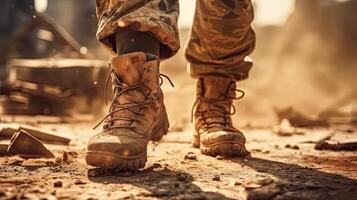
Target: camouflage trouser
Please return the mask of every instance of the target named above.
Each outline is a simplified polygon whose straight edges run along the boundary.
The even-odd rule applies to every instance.
[[[255,34],[251,27],[251,23],[254,16],[253,8],[250,0],[197,0],[196,12],[190,41],[186,50],[186,57],[190,63],[190,72],[193,77],[198,77],[210,75],[228,76],[235,80],[240,80],[246,78],[251,67],[251,65],[243,59],[253,51],[255,44]],[[115,48],[113,40],[113,34],[121,29],[128,28],[143,32],[149,32],[161,42],[160,57],[163,59],[173,56],[180,48],[179,37],[177,26],[177,22],[179,14],[179,4],[178,0],[97,0],[97,8],[98,24],[97,39],[114,52]]]

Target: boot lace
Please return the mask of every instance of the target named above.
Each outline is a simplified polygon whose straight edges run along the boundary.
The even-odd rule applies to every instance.
[[[227,92],[225,99],[221,100],[212,100],[206,98],[200,93],[196,99],[191,111],[191,122],[193,122],[194,114],[195,112],[199,117],[199,119],[203,126],[202,128],[205,130],[209,130],[216,127],[220,127],[224,126],[226,128],[232,128],[232,123],[231,116],[235,114],[237,110],[233,103],[234,100],[238,100],[242,99],[245,95],[245,91],[230,86],[231,89]],[[209,105],[208,109],[203,110],[199,110],[198,105],[204,103]],[[241,93],[238,97],[236,93]],[[223,119],[223,122],[219,120],[219,119]]]
[[[130,86],[126,86],[120,81],[118,77],[115,73],[114,69],[111,69],[107,76],[104,91],[104,97],[106,105],[108,105],[107,92],[111,76],[113,78],[112,81],[114,97],[113,98],[109,108],[109,113],[100,121],[97,124],[93,129],[95,129],[100,126],[104,121],[105,123],[103,127],[104,129],[121,128],[128,128],[131,126],[125,125],[114,125],[114,122],[120,120],[124,120],[131,123],[126,124],[131,124],[132,122],[137,121],[138,118],[133,115],[132,116],[128,115],[126,116],[122,115],[118,116],[114,116],[114,114],[125,110],[129,110],[136,115],[144,115],[143,108],[147,105],[153,101],[157,99],[150,97],[150,93],[142,92],[146,100],[140,103],[133,103],[135,102],[121,104],[117,101],[120,96],[131,91],[139,89],[144,87],[151,90],[146,84],[145,80],[142,81]],[[172,87],[174,87],[173,83],[169,77],[163,74],[159,73],[160,87],[163,83],[163,78],[166,78]]]

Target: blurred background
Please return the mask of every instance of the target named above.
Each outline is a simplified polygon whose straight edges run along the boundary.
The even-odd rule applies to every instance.
[[[339,121],[355,123],[357,116],[357,86],[355,78],[357,74],[357,19],[354,12],[357,8],[357,0],[254,0],[256,15],[254,25],[257,35],[257,47],[252,56],[255,63],[249,79],[237,85],[247,93],[246,98],[236,103],[238,113],[236,122],[241,126],[269,126],[289,117],[313,121]],[[98,113],[103,114],[105,110],[103,95],[104,80],[107,70],[107,61],[110,55],[95,39],[96,28],[95,1],[81,0],[4,0],[0,10],[0,101],[2,114],[53,115],[69,115]],[[184,57],[184,48],[189,38],[191,25],[194,17],[195,1],[180,0],[181,13],[179,24],[182,49],[174,58],[163,62],[162,71],[171,77],[175,83],[175,88],[164,85],[168,110],[173,126],[189,121],[191,108],[195,98],[195,82],[186,73],[187,62]]]

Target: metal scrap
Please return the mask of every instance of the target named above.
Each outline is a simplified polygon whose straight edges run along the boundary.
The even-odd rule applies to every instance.
[[[14,134],[12,138],[9,146],[7,150],[10,155],[18,155],[25,158],[53,158],[55,157],[53,153],[49,150],[37,139],[25,131],[21,130]]]
[[[332,133],[327,136],[323,138],[317,142],[316,143],[314,148],[316,149],[314,150],[322,150],[339,151],[357,151],[357,142],[344,142],[330,143],[326,141],[328,141],[336,134]]]
[[[55,144],[67,145],[72,141],[68,138],[63,137],[57,135],[59,134],[55,132],[50,130],[36,127],[27,125],[9,124],[2,125],[0,125],[0,139],[8,139],[12,138],[15,133],[22,130],[28,132],[28,133],[42,142],[46,143]]]
[[[340,151],[357,151],[357,142],[352,142],[340,143],[332,144],[327,142],[323,142],[315,145],[315,149],[318,150],[323,150]]]

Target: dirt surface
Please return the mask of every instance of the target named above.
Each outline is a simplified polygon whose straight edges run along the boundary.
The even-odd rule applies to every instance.
[[[188,123],[174,126],[172,130],[158,146],[150,144],[148,162],[145,169],[135,172],[120,172],[97,169],[87,166],[84,160],[86,140],[96,132],[91,129],[94,123],[78,123],[74,124],[40,124],[41,127],[50,128],[73,139],[70,146],[45,145],[55,153],[57,159],[35,159],[25,160],[19,157],[0,157],[0,199],[277,199],[357,199],[357,159],[356,152],[335,152],[314,150],[314,143],[334,131],[333,129],[302,130],[303,134],[289,136],[285,137],[279,136],[268,129],[246,129],[245,134],[248,140],[247,146],[251,153],[251,157],[243,158],[236,158],[210,157],[202,155],[199,150],[191,147],[192,125]],[[356,138],[356,133],[339,131],[335,133],[339,138],[350,139]]]

